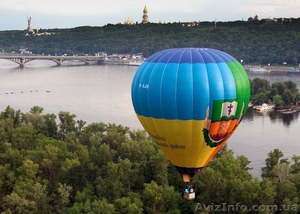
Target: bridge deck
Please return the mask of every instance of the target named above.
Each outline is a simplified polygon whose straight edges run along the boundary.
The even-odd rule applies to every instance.
[[[38,55],[0,55],[0,59],[4,59],[12,61],[20,65],[21,66],[25,66],[26,63],[33,60],[51,60],[58,64],[58,65],[62,65],[63,62],[69,60],[77,60],[85,62],[87,64],[97,61],[101,63],[102,62],[104,62],[105,58],[105,56],[68,56],[64,55],[60,56]]]

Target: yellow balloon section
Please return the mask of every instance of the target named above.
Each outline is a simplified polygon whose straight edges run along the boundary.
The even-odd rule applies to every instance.
[[[171,162],[183,176],[187,175],[186,182],[206,165],[226,142],[238,126],[247,109],[250,98],[250,86],[248,77],[242,65],[234,58],[228,54],[218,50],[202,48],[176,48],[162,51],[151,56],[140,66],[135,75],[132,84],[132,100],[134,108],[140,122],[150,136]]]
[[[187,121],[175,120],[168,120],[147,118],[142,116],[138,116],[141,123],[145,129],[149,134],[154,141],[166,155],[173,165],[180,167],[194,168],[198,168],[206,165],[215,153],[223,144],[217,146],[212,148],[207,145],[204,139],[202,131],[205,125],[205,121],[197,121],[191,120]]]

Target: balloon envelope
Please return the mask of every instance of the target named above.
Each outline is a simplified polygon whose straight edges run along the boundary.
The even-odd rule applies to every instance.
[[[144,128],[158,146],[183,176],[187,175],[187,181],[205,166],[226,142],[231,135],[239,125],[243,116],[247,110],[250,97],[250,85],[248,77],[243,67],[235,58],[224,52],[215,49],[201,48],[175,48],[161,51],[147,58],[138,69],[133,79],[131,93],[133,106],[139,120]]]

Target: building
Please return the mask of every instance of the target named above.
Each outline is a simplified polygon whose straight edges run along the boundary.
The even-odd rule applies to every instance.
[[[135,25],[136,23],[133,19],[132,21],[129,17],[124,21],[124,25]]]
[[[149,22],[148,19],[148,10],[146,6],[145,6],[143,10],[142,23],[144,24]]]

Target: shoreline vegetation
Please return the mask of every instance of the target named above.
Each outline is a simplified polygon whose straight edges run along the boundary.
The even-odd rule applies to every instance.
[[[33,106],[29,112],[25,113],[7,106],[0,114],[0,213],[65,213],[69,214],[78,213],[134,213],[138,214],[165,213],[182,213],[189,214],[198,213],[199,203],[206,206],[238,203],[248,207],[268,205],[275,204],[278,210],[288,204],[294,211],[300,209],[300,187],[299,183],[300,175],[300,156],[294,155],[288,160],[279,149],[275,149],[268,154],[265,160],[265,164],[261,169],[261,179],[251,176],[248,158],[243,155],[234,155],[233,151],[223,147],[202,172],[197,174],[192,181],[196,194],[196,200],[187,202],[183,197],[185,185],[176,169],[146,134],[144,130],[133,131],[126,127],[114,124],[94,123],[87,125],[83,120],[76,120],[76,115],[66,112],[61,112],[57,115],[51,114],[43,114],[43,107]]]
[[[282,113],[288,113],[289,109],[292,114],[300,110],[300,95],[299,90],[296,83],[291,80],[287,81],[279,81],[272,83],[265,79],[257,78],[253,78],[255,79],[250,80],[251,90],[251,98],[249,106],[259,110],[262,112],[277,110],[281,110],[285,109],[287,111]]]

